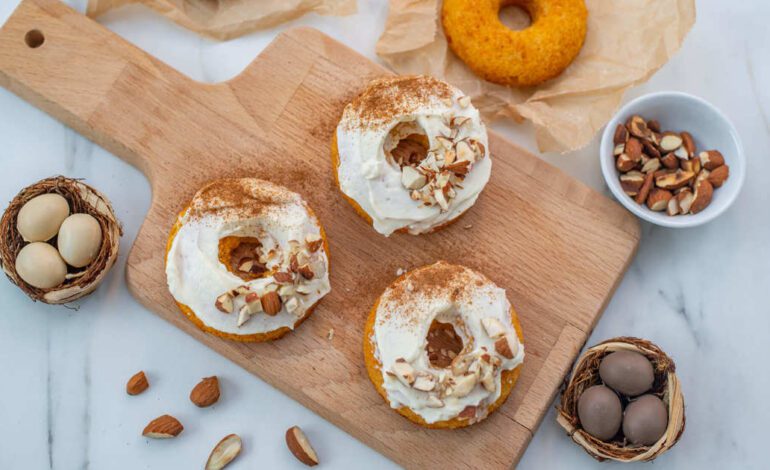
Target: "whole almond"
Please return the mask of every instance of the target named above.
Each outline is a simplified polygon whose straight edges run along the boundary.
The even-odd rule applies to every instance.
[[[140,371],[131,377],[127,383],[126,388],[127,394],[132,395],[137,395],[145,391],[149,386],[149,384],[144,371]]]
[[[151,421],[144,429],[142,434],[146,437],[158,439],[162,439],[173,438],[177,436],[185,429],[177,419],[170,415],[163,415]]]
[[[217,402],[220,396],[219,384],[217,376],[213,376],[202,379],[192,390],[190,394],[190,399],[197,407],[207,407]]]
[[[278,293],[274,291],[270,291],[265,293],[261,298],[262,307],[264,312],[269,315],[273,316],[277,315],[280,311],[282,307],[282,301]]]

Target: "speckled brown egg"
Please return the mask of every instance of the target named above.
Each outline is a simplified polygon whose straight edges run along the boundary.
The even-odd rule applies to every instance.
[[[622,408],[620,400],[616,394],[608,387],[601,385],[595,385],[584,391],[578,402],[578,415],[582,428],[589,434],[603,441],[609,440],[616,435],[621,425],[622,417]]]
[[[636,399],[627,405],[624,415],[623,422],[623,432],[626,437],[632,444],[649,446],[658,441],[664,434],[667,428],[668,422],[668,415],[664,402],[654,395],[646,394]]]
[[[604,357],[601,362],[599,369],[599,373],[602,380],[605,384],[619,393],[632,397],[637,396],[650,390],[654,381],[654,373],[652,364],[645,356],[637,352],[629,351],[616,351]]]

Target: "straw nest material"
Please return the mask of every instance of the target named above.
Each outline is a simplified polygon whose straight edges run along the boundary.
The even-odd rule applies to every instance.
[[[122,229],[107,198],[97,190],[79,181],[61,176],[56,176],[42,180],[22,190],[10,203],[0,220],[0,265],[9,279],[34,300],[52,304],[61,304],[73,301],[94,291],[98,286],[117,259],[119,242]],[[26,243],[17,229],[17,215],[24,204],[32,198],[47,193],[57,193],[69,202],[71,213],[86,213],[94,217],[100,223],[103,240],[98,256],[85,268],[68,267],[68,273],[65,281],[62,285],[48,289],[39,289],[28,284],[21,279],[15,269],[16,256]],[[56,245],[56,237],[48,243]]]
[[[685,424],[684,401],[679,381],[675,373],[675,363],[658,346],[646,340],[630,337],[617,337],[603,342],[588,349],[578,360],[571,375],[562,392],[561,401],[557,408],[557,422],[564,428],[574,441],[600,462],[609,459],[622,462],[651,461],[676,444],[684,430]],[[590,435],[582,429],[578,416],[578,401],[584,390],[594,385],[600,384],[599,367],[602,357],[619,350],[635,351],[645,355],[653,364],[655,379],[651,393],[659,397],[667,407],[668,415],[668,426],[664,435],[653,446],[635,446],[627,442],[621,433],[611,442],[603,442]]]

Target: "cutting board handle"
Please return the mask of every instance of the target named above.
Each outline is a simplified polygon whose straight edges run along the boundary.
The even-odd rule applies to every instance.
[[[153,172],[168,165],[172,159],[188,158],[191,152],[215,152],[202,147],[201,143],[221,141],[224,137],[213,130],[223,121],[249,118],[216,115],[211,104],[234,98],[227,84],[209,85],[198,83],[144,52],[97,23],[56,0],[23,0],[0,31],[0,84],[140,169],[154,184]],[[256,60],[238,79],[258,74],[260,69]],[[190,97],[192,88],[206,91],[196,95],[197,102]],[[260,134],[257,123],[250,131],[253,135]]]

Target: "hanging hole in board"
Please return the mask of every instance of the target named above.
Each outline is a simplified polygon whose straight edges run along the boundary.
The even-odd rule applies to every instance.
[[[41,31],[36,29],[34,29],[27,32],[25,36],[25,42],[27,46],[34,49],[42,46],[45,41],[45,37]]]

